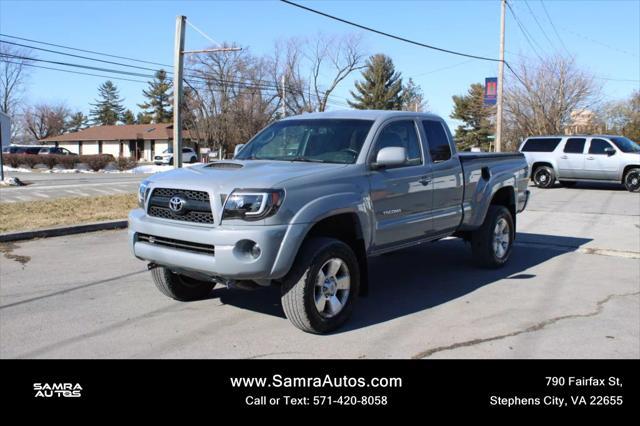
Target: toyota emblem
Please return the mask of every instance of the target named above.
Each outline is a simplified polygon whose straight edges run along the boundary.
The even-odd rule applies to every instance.
[[[186,203],[186,201],[183,197],[178,195],[174,195],[169,201],[169,207],[170,209],[173,213],[180,214],[184,213],[184,207]]]

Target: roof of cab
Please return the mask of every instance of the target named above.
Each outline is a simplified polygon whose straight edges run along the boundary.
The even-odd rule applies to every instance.
[[[307,113],[287,117],[283,120],[307,119],[351,119],[374,120],[383,120],[395,117],[403,117],[412,118],[416,117],[441,120],[441,118],[434,114],[418,112],[387,110],[339,110],[335,111]]]

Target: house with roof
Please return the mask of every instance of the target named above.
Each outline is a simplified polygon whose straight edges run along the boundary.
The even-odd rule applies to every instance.
[[[173,125],[169,123],[156,124],[110,125],[90,127],[79,131],[46,138],[38,142],[45,144],[50,144],[67,149],[79,155],[110,154],[116,157],[133,157],[137,161],[152,161],[155,155],[163,152],[172,144],[173,136]],[[198,151],[197,144],[192,141],[188,131],[183,131],[183,139],[185,146],[192,146]]]

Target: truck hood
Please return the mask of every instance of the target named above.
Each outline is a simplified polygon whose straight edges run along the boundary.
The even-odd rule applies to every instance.
[[[348,166],[344,164],[337,164],[283,161],[248,160],[246,161],[230,160],[228,161],[218,161],[207,164],[197,165],[174,170],[157,174],[149,178],[152,187],[161,187],[210,191],[217,193],[229,194],[233,190],[237,188],[282,188],[287,181],[313,174],[333,174],[337,170]]]

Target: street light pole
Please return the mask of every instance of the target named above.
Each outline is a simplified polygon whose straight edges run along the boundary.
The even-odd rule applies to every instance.
[[[174,74],[173,86],[174,90],[173,115],[173,162],[174,168],[178,168],[182,167],[182,118],[181,107],[183,96],[184,45],[185,29],[186,16],[178,16],[176,20],[175,45],[174,54]]]
[[[502,127],[503,105],[503,93],[504,71],[504,49],[505,27],[506,0],[501,0],[500,43],[500,57],[498,74],[497,95],[496,127],[495,151],[500,152],[502,148]]]

